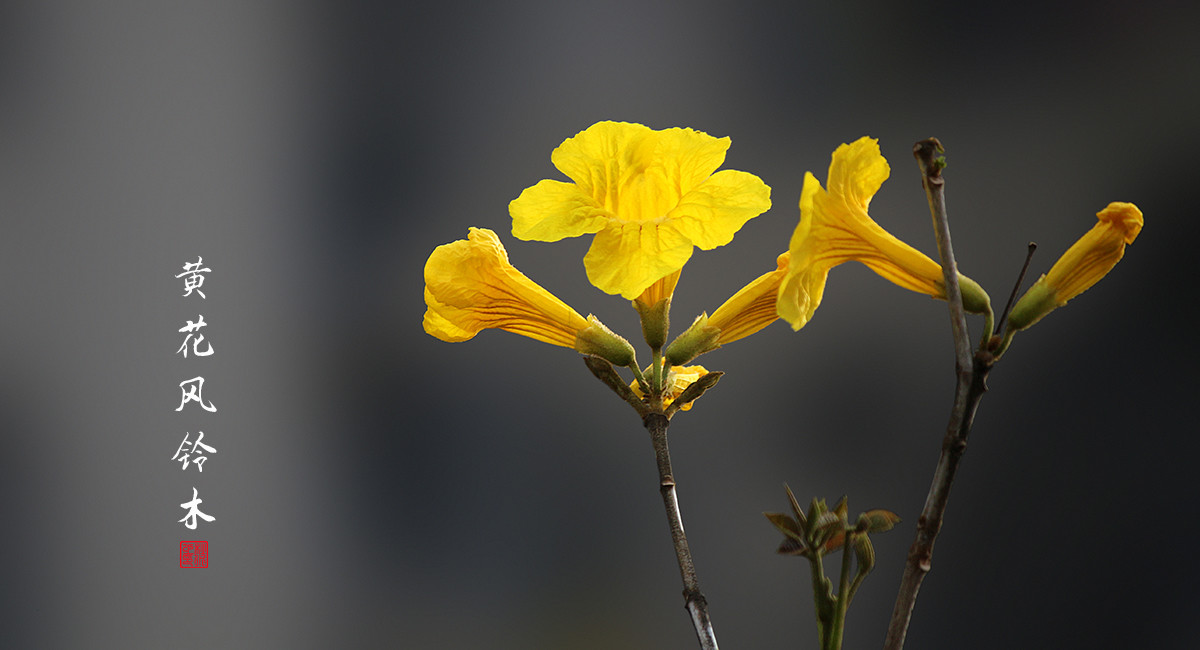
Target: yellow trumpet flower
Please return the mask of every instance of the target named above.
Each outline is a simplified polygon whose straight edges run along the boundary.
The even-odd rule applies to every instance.
[[[481,330],[489,328],[501,329],[555,345],[573,347],[578,333],[588,327],[588,321],[568,305],[509,264],[507,253],[494,231],[470,227],[468,238],[437,247],[426,262],[424,273],[427,310],[423,319],[426,332],[444,341],[457,342],[472,338]]]
[[[852,143],[839,146],[833,154],[828,174],[828,190],[810,173],[806,173],[800,200],[801,219],[793,234],[789,248],[791,258],[778,295],[778,314],[798,330],[809,321],[820,303],[829,270],[843,262],[858,261],[886,279],[902,287],[940,299],[946,299],[942,268],[937,262],[884,230],[868,214],[869,202],[891,172],[875,139],[864,137]],[[965,310],[976,313],[990,313],[990,299],[977,283],[959,273],[959,279]]]
[[[731,140],[680,127],[656,131],[640,124],[605,121],[596,124],[566,140],[551,153],[552,164],[574,182],[541,180],[509,204],[514,236],[524,240],[553,241],[594,233],[595,237],[583,261],[590,281],[603,291],[634,300],[655,283],[681,270],[696,246],[706,250],[729,243],[745,222],[770,208],[770,188],[752,174],[734,170],[715,171],[723,162]]]
[[[585,318],[561,300],[523,274],[509,263],[507,253],[494,232],[488,229],[470,228],[468,238],[437,247],[430,256],[424,268],[426,310],[423,321],[425,332],[446,342],[466,341],[487,328],[500,329],[548,343],[603,357],[620,367],[634,363],[634,351],[628,342],[612,332],[591,315]]]
[[[1017,303],[1008,318],[1009,333],[1028,328],[1050,312],[1091,287],[1113,269],[1123,256],[1126,245],[1134,242],[1145,223],[1142,213],[1133,203],[1113,202],[1097,214],[1098,223],[1066,251],[1046,274],[1042,275]]]

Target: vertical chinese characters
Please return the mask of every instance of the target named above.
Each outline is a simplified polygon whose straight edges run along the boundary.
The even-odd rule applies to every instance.
[[[194,441],[189,430],[171,457],[172,462],[180,463],[182,471],[194,466],[198,474],[202,473],[210,455],[217,453],[217,448],[204,442],[204,431],[197,430]],[[195,320],[187,319],[185,325],[177,330],[185,337],[175,352],[187,360],[208,357],[214,354],[214,347],[201,330],[208,326],[203,314],[198,314]],[[202,288],[207,277],[213,270],[204,265],[203,257],[197,256],[196,261],[183,263],[182,272],[174,276],[183,281],[183,298],[198,296],[202,301],[208,298]],[[198,375],[179,382],[180,400],[175,412],[183,412],[188,405],[194,402],[203,412],[216,413],[217,407],[204,395],[205,377]],[[192,498],[178,505],[187,512],[178,522],[190,530],[196,530],[200,521],[208,523],[215,521],[216,517],[201,510],[200,507],[204,502],[194,484]],[[183,557],[186,545],[204,544],[207,551],[207,542],[181,542],[181,567],[190,568],[207,567],[207,553],[202,565],[186,562]]]

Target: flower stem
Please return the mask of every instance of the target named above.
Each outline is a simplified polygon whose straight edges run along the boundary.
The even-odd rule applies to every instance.
[[[642,390],[644,394],[649,395],[651,391],[649,383],[641,370],[635,361],[629,367]]]
[[[916,536],[908,554],[905,568],[884,646],[885,650],[900,650],[903,645],[921,582],[931,569],[933,546],[942,524],[952,484],[960,461],[966,449],[967,440],[978,404],[987,388],[986,379],[995,358],[982,348],[972,357],[958,282],[944,198],[944,180],[934,155],[942,150],[937,140],[932,138],[914,145],[914,153],[923,174],[923,181],[935,225],[935,231],[944,274],[955,346],[956,384],[954,403],[942,444],[941,452],[927,499],[917,524]]]
[[[660,413],[649,413],[643,421],[649,432],[655,453],[659,476],[660,491],[667,513],[673,543],[684,587],[683,592],[686,608],[690,613],[700,646],[704,650],[714,650],[718,648],[714,630],[708,613],[706,600],[701,591],[682,522],[667,442],[668,417]]]
[[[809,557],[814,598],[814,608],[817,620],[819,643],[820,647],[824,650],[828,647],[828,641],[833,614],[830,602],[828,581],[824,574],[823,562],[821,553],[814,552]]]
[[[989,310],[985,315],[985,325],[980,342],[980,347],[986,347],[988,344],[995,331],[995,317],[992,311]]]
[[[833,619],[830,628],[827,650],[841,650],[843,639],[845,620],[850,598],[850,571],[852,551],[855,533],[847,531],[844,545],[841,550],[842,556],[842,562],[839,586]]]

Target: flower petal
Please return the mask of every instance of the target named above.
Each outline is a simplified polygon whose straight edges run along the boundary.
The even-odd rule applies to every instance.
[[[809,322],[821,302],[829,268],[809,266],[801,269],[797,272],[789,272],[781,283],[777,303],[778,316],[789,322],[794,330],[799,330]]]
[[[639,221],[652,220],[662,215],[677,203],[680,193],[678,186],[670,183],[658,154],[659,146],[658,133],[640,124],[601,122],[567,140],[552,153],[552,162],[575,182],[581,192],[589,197],[617,221]]]
[[[793,234],[789,248],[790,257],[788,271],[781,283],[777,304],[778,316],[789,322],[795,331],[800,329],[809,321],[821,302],[824,287],[830,266],[815,264],[813,247],[808,243],[814,226],[813,212],[814,196],[824,192],[817,180],[810,172],[806,172],[802,188],[800,201],[801,219]]]
[[[706,133],[688,128],[671,128],[655,132],[657,140],[652,162],[648,160],[647,169],[661,169],[660,181],[676,188],[681,197],[706,182],[723,163],[731,141],[729,137],[717,138]]]
[[[439,303],[426,286],[424,293],[427,308],[423,320],[423,329],[429,334],[443,341],[450,342],[460,342],[473,338],[479,331],[461,328],[439,313],[438,309],[448,309],[448,306]]]
[[[749,220],[767,211],[770,207],[770,188],[758,177],[748,173],[734,170],[725,170],[715,173],[699,186],[684,195],[677,206],[666,215],[675,228],[701,249],[709,250],[729,243],[740,228]]]
[[[653,136],[654,131],[644,125],[620,122],[604,121],[597,123],[567,139],[552,152],[551,160],[555,167],[578,185],[581,192],[598,199],[622,186],[632,176],[640,172],[641,160],[646,156],[642,152],[645,148],[654,146],[646,141]]]
[[[582,194],[590,196],[596,204],[622,221],[640,221],[660,218],[676,205],[682,196],[701,184],[722,164],[731,140],[718,138],[690,129],[674,128],[656,131],[643,125],[619,122],[600,122],[568,139],[553,152],[551,158],[556,167],[574,181]]]
[[[840,145],[833,154],[828,174],[829,194],[840,197],[848,204],[860,208],[865,214],[871,199],[890,175],[890,167],[881,153],[877,140],[865,136],[852,143]]]
[[[597,233],[584,261],[589,280],[593,285],[610,294],[619,294],[630,300],[637,298],[644,290],[661,278],[682,268],[692,254],[693,247],[690,241],[667,224],[619,223]]]
[[[535,185],[524,190],[518,198],[510,202],[509,211],[513,220],[512,235],[523,240],[551,242],[597,232],[604,228],[613,216],[597,204],[593,199],[574,184],[551,180],[543,180]]]
[[[1109,223],[1115,229],[1122,233],[1125,244],[1132,244],[1142,229],[1144,222],[1143,213],[1134,204],[1126,202],[1112,202],[1096,215],[1100,221]]]

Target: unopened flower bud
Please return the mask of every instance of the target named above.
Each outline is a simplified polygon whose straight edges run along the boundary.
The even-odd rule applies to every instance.
[[[1089,288],[1105,276],[1122,259],[1126,245],[1135,240],[1143,226],[1144,221],[1142,212],[1132,203],[1114,202],[1097,214],[1098,223],[1066,251],[1048,272],[1037,281],[1016,304],[1008,318],[1009,331],[1018,331],[1028,328],[1050,312]]]

